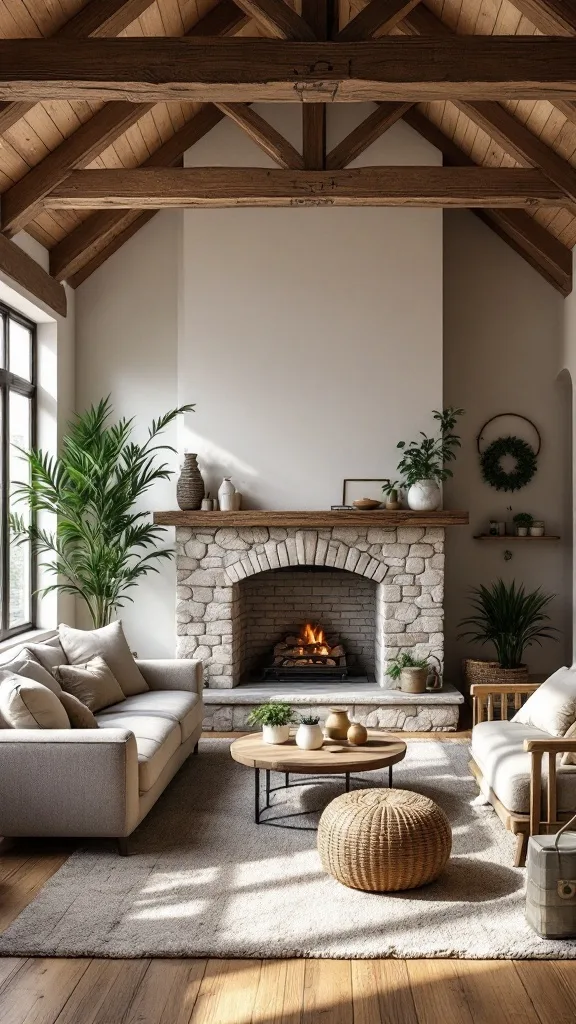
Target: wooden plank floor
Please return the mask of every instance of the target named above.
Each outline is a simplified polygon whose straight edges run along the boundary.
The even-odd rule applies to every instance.
[[[0,1024],[573,1024],[576,1020],[576,961],[375,960],[371,961],[291,960],[224,960],[164,959],[129,960],[0,958]],[[0,853],[0,932],[10,924],[69,855],[74,843],[27,841]],[[462,743],[466,733],[424,737]]]

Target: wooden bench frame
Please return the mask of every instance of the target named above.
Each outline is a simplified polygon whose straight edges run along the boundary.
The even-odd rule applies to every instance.
[[[483,794],[489,801],[507,829],[517,836],[517,842],[514,865],[524,867],[528,838],[532,835],[555,831],[573,815],[569,812],[557,812],[557,756],[565,752],[576,752],[576,739],[550,737],[544,739],[524,740],[524,750],[531,754],[530,788],[530,812],[524,814],[508,810],[485,781],[478,765],[472,759],[469,766]],[[507,720],[509,694],[513,695],[515,711],[520,709],[523,696],[529,696],[539,687],[540,683],[498,684],[474,684],[470,690],[473,701],[473,725],[485,720],[493,722],[495,708],[500,708],[500,720]],[[546,753],[548,760],[548,772],[544,812],[542,808],[542,759]],[[486,719],[483,711],[486,705]]]

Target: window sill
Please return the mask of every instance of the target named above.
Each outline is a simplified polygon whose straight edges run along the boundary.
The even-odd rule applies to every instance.
[[[0,642],[0,654],[13,648],[19,647],[32,642],[37,643],[57,635],[57,629],[33,629],[9,638]]]

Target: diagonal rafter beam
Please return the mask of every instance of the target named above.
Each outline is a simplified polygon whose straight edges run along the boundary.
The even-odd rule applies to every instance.
[[[64,288],[33,259],[15,243],[0,235],[0,271],[53,310],[63,316],[67,316],[67,300]]]
[[[576,169],[545,143],[538,138],[500,104],[488,101],[455,101],[455,106],[499,143],[505,151],[525,167],[537,167],[564,192],[567,198],[567,206],[576,201]],[[442,39],[453,36],[450,30],[427,9],[422,6],[412,12],[401,25],[401,30],[430,38]]]
[[[283,0],[236,0],[237,4],[245,13],[259,22],[274,37],[285,40],[311,41],[315,38],[314,33],[306,21],[302,18]]]
[[[295,148],[267,121],[248,105],[244,104],[214,104],[218,109],[232,120],[269,156],[282,168],[304,169],[304,160]]]
[[[97,37],[116,36],[153,4],[154,0],[91,0],[55,33],[55,37],[61,39],[73,39],[91,36]],[[30,102],[2,102],[0,106],[0,135],[28,113],[35,104]]]
[[[61,40],[0,40],[0,99],[29,100],[44,99],[109,99],[149,102],[182,100],[204,102],[287,102],[422,101],[444,99],[521,99],[554,96],[570,98],[576,95],[576,40],[535,36],[465,36],[438,38],[387,36],[361,43],[313,42],[291,42],[275,39],[220,38],[201,41],[188,38],[163,38],[80,39],[73,47]]]
[[[95,115],[81,126],[20,180],[2,195],[1,222],[2,230],[9,236],[24,228],[37,215],[44,197],[65,178],[71,170],[84,168],[152,108],[153,104],[133,104],[125,102],[107,104]],[[187,34],[190,38],[211,36],[218,30],[222,33],[234,31],[246,22],[246,15],[230,0],[225,0],[192,27]]]
[[[341,169],[347,166],[400,119],[404,117],[405,113],[411,108],[411,104],[382,103],[369,115],[338,144],[327,154],[326,163],[326,169]]]
[[[523,14],[541,31],[547,35],[561,35],[572,36],[576,34],[576,0],[511,0],[512,4]]]
[[[572,287],[572,252],[528,214],[521,210],[501,209],[475,209],[471,211],[482,220],[493,230],[555,288],[564,296],[570,294]],[[445,164],[452,166],[471,167],[476,165],[456,144],[418,110],[413,106],[404,116],[404,120],[425,139],[442,152]]]
[[[359,13],[348,22],[346,26],[337,33],[335,40],[342,42],[349,42],[365,40],[372,37],[379,30],[390,31],[422,0],[371,0]]]

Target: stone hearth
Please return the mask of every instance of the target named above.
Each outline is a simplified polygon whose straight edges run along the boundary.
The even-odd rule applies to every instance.
[[[444,527],[427,525],[387,526],[363,524],[368,514],[354,516],[359,525],[336,525],[319,529],[285,526],[210,526],[210,513],[206,513],[206,526],[201,525],[202,515],[194,514],[195,526],[177,526],[177,656],[198,658],[204,662],[208,687],[223,690],[239,685],[246,643],[244,631],[246,615],[243,584],[250,577],[292,566],[312,566],[338,569],[373,582],[377,590],[373,609],[375,682],[387,688],[394,685],[385,673],[390,660],[401,651],[410,651],[419,657],[434,657],[443,669]],[[330,513],[317,513],[320,522]],[[270,645],[281,637],[270,636]]]

